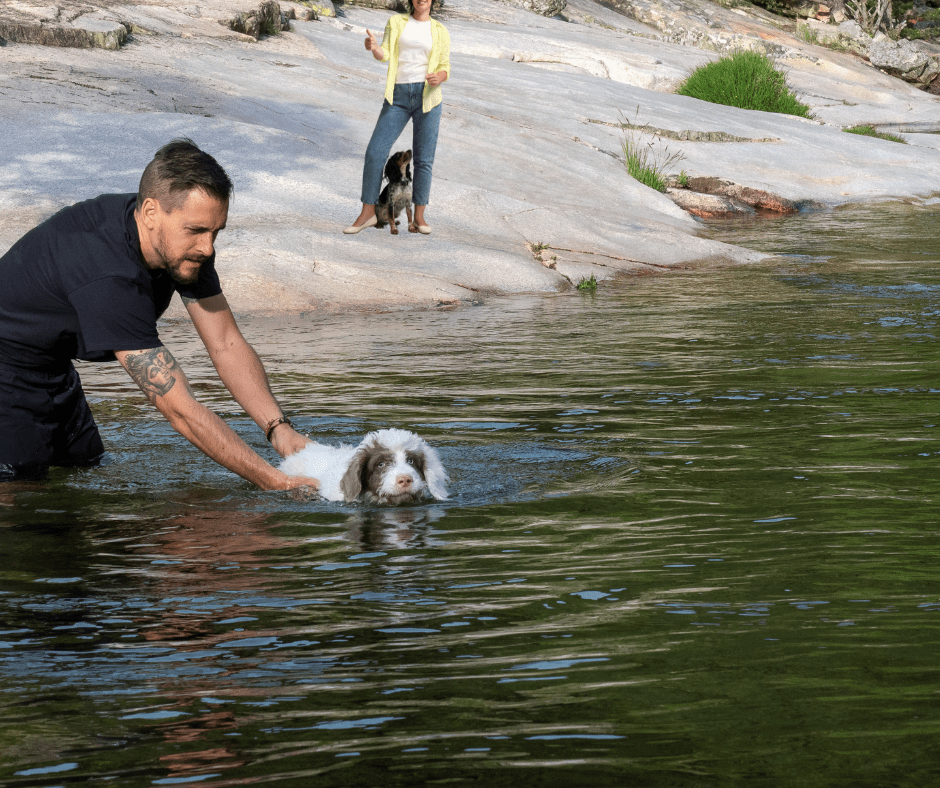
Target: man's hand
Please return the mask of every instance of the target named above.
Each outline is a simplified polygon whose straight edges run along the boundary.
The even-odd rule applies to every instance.
[[[281,457],[286,457],[300,451],[313,441],[295,430],[289,425],[285,424],[281,424],[273,429],[271,436],[271,444]]]
[[[320,484],[319,480],[312,477],[292,476],[285,476],[285,486],[279,489],[304,491],[305,490],[315,493],[319,490]]]
[[[303,477],[288,477],[292,479],[300,479],[304,481],[304,484],[291,488],[286,491],[288,497],[292,500],[300,502],[308,501],[318,497],[318,487],[310,483],[318,481],[314,479],[307,479]]]

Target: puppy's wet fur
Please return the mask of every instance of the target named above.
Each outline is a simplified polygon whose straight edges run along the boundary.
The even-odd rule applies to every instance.
[[[319,494],[328,500],[350,502],[360,498],[373,503],[397,505],[416,501],[430,497],[440,500],[448,498],[446,484],[448,477],[434,449],[415,433],[398,429],[385,429],[367,434],[358,446],[333,447],[317,443],[312,444],[281,462],[280,469],[290,475],[304,475],[316,478],[321,482]]]
[[[395,450],[383,445],[375,439],[358,447],[340,484],[345,500],[350,501],[361,496],[369,500],[395,505],[416,500],[424,494],[428,487],[426,475],[427,460],[423,451],[399,448]]]
[[[381,229],[388,223],[391,234],[398,234],[397,217],[401,214],[402,210],[406,211],[409,227],[413,224],[412,207],[412,180],[411,173],[412,151],[410,150],[396,152],[389,159],[385,166],[384,174],[388,182],[382,191],[376,205],[377,229]]]

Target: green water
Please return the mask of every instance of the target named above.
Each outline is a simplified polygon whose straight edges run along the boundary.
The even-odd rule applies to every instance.
[[[940,599],[940,413],[937,208],[898,205],[705,228],[717,237],[786,255],[759,265],[634,278],[587,293],[501,299],[458,311],[243,321],[243,329],[267,363],[276,393],[301,426],[319,440],[353,442],[376,426],[411,427],[437,446],[452,479],[450,501],[396,509],[304,501],[255,490],[202,457],[147,408],[122,370],[81,368],[110,456],[102,469],[54,472],[47,483],[0,491],[0,705],[0,782],[8,786],[149,785],[926,786],[938,774]],[[202,397],[268,457],[263,438],[225,395],[185,324],[162,330]]]

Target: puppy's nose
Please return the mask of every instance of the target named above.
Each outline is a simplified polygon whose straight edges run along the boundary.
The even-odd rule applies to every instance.
[[[411,487],[413,483],[413,477],[408,474],[399,474],[396,478],[396,486],[404,490],[405,490]]]

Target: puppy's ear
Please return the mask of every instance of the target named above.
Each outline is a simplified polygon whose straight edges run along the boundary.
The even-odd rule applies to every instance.
[[[424,442],[423,449],[426,461],[425,468],[425,478],[430,492],[435,499],[440,500],[448,499],[449,495],[445,485],[449,480],[448,476],[435,450],[429,445]]]
[[[354,455],[346,472],[340,482],[340,489],[344,497],[344,501],[349,502],[354,501],[361,493],[363,488],[362,479],[363,470],[368,456],[367,450],[360,448]]]

